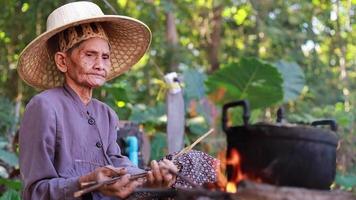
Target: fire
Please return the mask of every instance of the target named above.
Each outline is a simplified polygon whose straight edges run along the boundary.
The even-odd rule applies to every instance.
[[[239,153],[236,149],[232,149],[229,154],[229,157],[226,157],[226,155],[225,151],[218,154],[218,158],[221,162],[220,169],[218,172],[217,181],[221,187],[221,189],[225,190],[226,192],[235,193],[237,192],[237,188],[236,183],[244,179],[248,179],[246,175],[242,173],[241,166],[241,157]],[[229,179],[225,176],[226,168],[227,166],[231,166],[233,170],[231,176]]]
[[[235,183],[239,182],[245,179],[247,179],[247,177],[246,175],[242,173],[241,166],[241,158],[239,153],[236,149],[232,149],[230,152],[230,156],[229,157],[226,161],[226,165],[230,165],[232,166],[234,170],[230,181],[231,181]]]
[[[236,184],[233,182],[228,182],[226,186],[226,192],[232,193],[236,193],[237,191]]]

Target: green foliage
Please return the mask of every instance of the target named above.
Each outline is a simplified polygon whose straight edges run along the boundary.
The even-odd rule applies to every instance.
[[[156,132],[152,139],[151,140],[151,159],[154,160],[158,160],[160,159],[167,154],[167,143],[166,134],[160,132]]]
[[[8,188],[13,190],[20,191],[22,189],[22,185],[20,181],[18,180],[12,180],[8,179],[0,178],[0,185],[6,186]]]
[[[356,187],[356,175],[351,175],[345,174],[347,175],[337,174],[335,179],[335,183],[340,187],[343,189],[347,190],[351,190],[351,189]]]
[[[191,133],[195,135],[193,136],[199,136],[205,133],[210,129],[210,125],[205,121],[203,117],[198,116],[198,117],[188,119],[187,121],[187,125]]]
[[[21,196],[19,192],[15,190],[12,189],[8,189],[0,198],[0,200],[21,200]]]
[[[288,114],[288,120],[293,122],[311,122],[320,119],[327,119],[331,118],[336,120],[337,124],[345,129],[352,129],[353,122],[355,121],[355,114],[351,112],[346,112],[345,109],[344,105],[340,102],[339,102],[334,105],[324,105],[324,107],[312,107],[311,109],[309,103],[307,103],[300,102],[297,104],[297,108],[303,111],[304,112],[302,112],[298,110],[297,112]]]
[[[166,119],[165,118],[165,105],[162,103],[160,103],[155,106],[150,107],[146,106],[148,105],[138,104],[134,107],[133,108],[132,114],[130,116],[129,120],[132,121],[139,123],[143,123],[146,124],[151,123],[155,125],[157,125],[165,123]]]
[[[197,100],[204,98],[206,94],[204,82],[206,80],[206,76],[205,74],[194,69],[188,69],[183,71],[184,83],[184,93],[187,102],[194,99]]]
[[[225,66],[211,75],[208,79],[207,86],[214,91],[220,88],[226,89],[226,93],[223,99],[224,103],[241,99],[245,99],[249,101],[252,109],[265,108],[270,106],[280,101],[283,97],[283,90],[282,86],[283,80],[277,69],[270,64],[262,62],[260,60],[252,58],[247,59],[243,57],[240,62],[236,63],[236,62],[229,63]]]
[[[19,166],[18,165],[18,159],[16,154],[12,152],[7,151],[8,145],[8,141],[6,137],[7,134],[10,134],[9,129],[13,126],[15,121],[14,117],[10,117],[14,115],[14,108],[13,104],[9,99],[2,97],[0,97],[0,159],[11,167]]]
[[[275,65],[280,73],[282,74],[283,80],[283,87],[284,95],[283,102],[287,102],[293,100],[294,100],[299,97],[303,88],[305,84],[305,80],[303,71],[302,70],[298,64],[294,62],[289,62],[281,60],[277,62],[276,61]]]
[[[12,152],[7,151],[0,149],[0,160],[4,161],[6,163],[12,167],[14,167],[18,166],[18,158],[16,154]]]
[[[20,200],[21,198],[21,194],[20,192],[22,188],[22,185],[20,181],[18,180],[13,180],[0,178],[0,185],[4,186],[8,189],[1,195],[0,200]]]
[[[14,114],[13,111],[13,104],[9,99],[4,97],[0,97],[0,135],[5,135],[13,124],[14,122],[14,118],[10,117],[11,116]]]

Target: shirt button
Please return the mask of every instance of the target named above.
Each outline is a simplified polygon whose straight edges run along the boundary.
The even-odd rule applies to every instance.
[[[97,142],[96,145],[99,149],[100,148],[103,146],[101,142]]]
[[[88,119],[88,123],[91,125],[94,125],[95,123],[95,119],[91,117]]]

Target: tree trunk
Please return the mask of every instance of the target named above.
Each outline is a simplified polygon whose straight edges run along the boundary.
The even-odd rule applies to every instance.
[[[208,43],[208,49],[207,47],[208,54],[208,58],[211,68],[210,67],[210,72],[214,72],[215,70],[219,69],[219,60],[218,56],[219,48],[221,41],[221,37],[222,17],[223,6],[219,5],[213,8],[213,18],[211,19],[212,29],[210,36],[210,40]]]
[[[172,72],[177,70],[178,64],[177,54],[178,52],[178,34],[176,28],[175,20],[175,16],[172,10],[167,12],[166,13],[166,32],[167,50],[169,51],[167,51],[169,62],[169,68]],[[173,4],[171,1],[169,3]]]

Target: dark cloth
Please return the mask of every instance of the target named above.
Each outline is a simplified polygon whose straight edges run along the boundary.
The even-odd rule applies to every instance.
[[[79,177],[92,171],[99,166],[112,165],[116,167],[124,167],[128,169],[129,173],[139,173],[143,171],[136,167],[125,157],[120,154],[120,150],[116,142],[116,133],[118,121],[117,116],[113,110],[103,103],[95,99],[91,100],[88,105],[84,105],[78,96],[69,86],[65,86],[47,90],[33,97],[27,106],[21,123],[19,141],[20,145],[20,166],[22,179],[24,184],[23,200],[34,200],[49,199],[54,200],[75,199],[72,194],[79,189],[78,179]],[[93,200],[100,199],[111,199],[107,197],[104,197],[99,193],[93,193]]]

